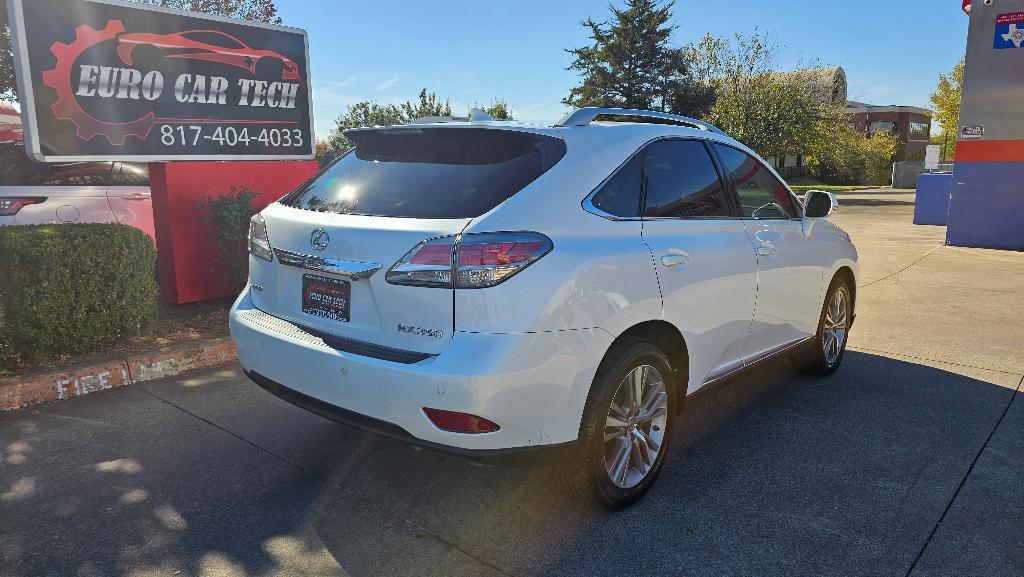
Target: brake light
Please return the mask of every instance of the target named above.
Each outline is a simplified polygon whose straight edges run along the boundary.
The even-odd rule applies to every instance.
[[[273,262],[273,253],[270,245],[264,218],[260,214],[256,214],[251,218],[248,238],[249,252],[259,258],[269,262]]]
[[[484,418],[470,414],[423,407],[423,412],[434,425],[440,429],[451,432],[475,434],[494,432],[500,430],[500,426]]]
[[[13,216],[26,206],[45,202],[48,199],[44,197],[15,197],[11,198],[0,198],[0,216]]]
[[[548,253],[554,246],[547,236],[532,232],[514,232],[510,233],[479,233],[439,238],[422,242],[386,273],[386,280],[392,284],[449,288],[484,288],[497,285],[519,272]]]

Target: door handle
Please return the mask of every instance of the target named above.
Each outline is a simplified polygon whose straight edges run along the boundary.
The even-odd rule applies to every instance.
[[[134,194],[129,194],[121,196],[122,199],[132,201],[140,201],[147,200],[151,197],[149,195],[142,193],[132,193]]]
[[[778,251],[775,247],[768,245],[764,245],[756,248],[756,252],[757,256],[762,256],[766,257],[775,255]]]
[[[689,255],[678,253],[670,253],[661,257],[662,264],[667,267],[674,267],[686,265],[690,263],[691,259]]]

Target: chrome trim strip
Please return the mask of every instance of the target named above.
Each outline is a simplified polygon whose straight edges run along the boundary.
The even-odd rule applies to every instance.
[[[285,265],[308,270],[333,274],[347,277],[354,281],[369,277],[382,268],[383,264],[340,260],[317,256],[300,254],[280,249],[272,249],[280,262]]]
[[[741,366],[730,367],[725,370],[718,373],[713,373],[707,377],[702,386],[705,386],[726,379],[769,359],[788,351],[815,338],[815,336],[809,336],[804,338],[795,340],[764,352],[745,360]]]

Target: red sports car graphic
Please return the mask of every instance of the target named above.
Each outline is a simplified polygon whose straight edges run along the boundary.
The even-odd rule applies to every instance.
[[[147,45],[163,50],[187,50],[188,52],[168,54],[166,58],[201,60],[223,63],[245,69],[255,75],[258,62],[262,59],[275,59],[281,61],[283,65],[282,80],[296,80],[300,77],[298,65],[284,56],[272,51],[254,49],[235,37],[220,31],[210,30],[192,30],[169,34],[135,33],[124,34],[118,37],[119,44],[117,54],[125,65],[131,66],[133,51],[140,46]]]

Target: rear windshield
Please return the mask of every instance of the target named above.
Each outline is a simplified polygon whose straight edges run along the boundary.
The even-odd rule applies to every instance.
[[[322,174],[282,200],[284,204],[303,209],[344,214],[421,218],[471,218],[481,216],[509,198],[541,176],[565,155],[566,147],[561,139],[548,136],[503,130],[475,128],[399,128],[348,133],[357,146],[325,170]]]

